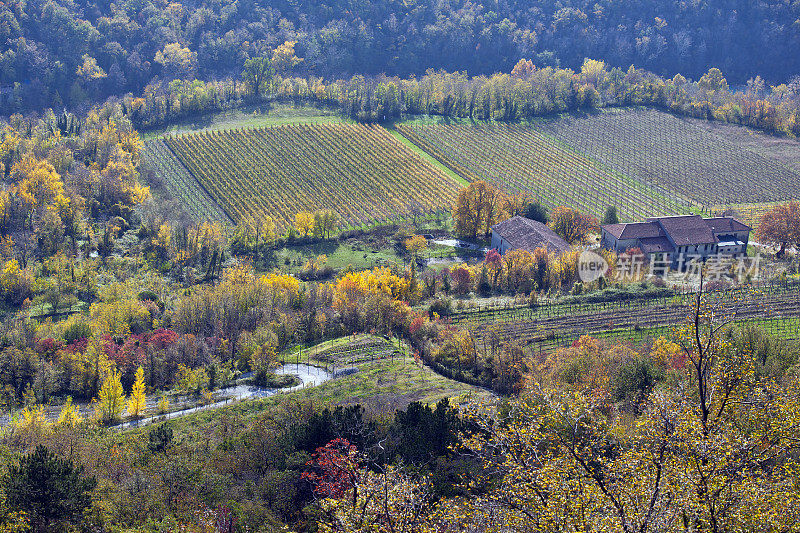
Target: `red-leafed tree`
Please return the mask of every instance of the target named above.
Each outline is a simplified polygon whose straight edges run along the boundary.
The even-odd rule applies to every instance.
[[[311,482],[315,493],[326,498],[341,499],[352,489],[352,500],[354,506],[357,500],[357,488],[360,478],[360,472],[361,458],[355,446],[346,439],[342,438],[336,438],[324,446],[317,448],[307,465],[312,466],[313,470],[302,473],[302,478]]]
[[[492,281],[492,287],[497,288],[497,279],[502,270],[502,266],[503,264],[501,254],[495,249],[491,249],[486,254],[484,262],[488,268],[492,273],[493,278]]]

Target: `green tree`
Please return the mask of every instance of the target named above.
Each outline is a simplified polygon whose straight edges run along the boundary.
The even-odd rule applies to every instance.
[[[527,218],[546,224],[549,222],[549,216],[545,207],[537,200],[536,200],[527,205],[524,215]]]
[[[244,69],[242,76],[248,88],[249,95],[258,98],[263,92],[267,90],[274,76],[275,71],[269,58],[265,57],[256,57],[245,60]]]
[[[613,224],[619,224],[619,219],[616,206],[608,206],[604,214],[602,221],[602,225]]]
[[[39,445],[34,452],[23,457],[17,466],[11,466],[2,480],[2,486],[6,495],[9,510],[24,512],[29,517],[32,530],[36,532],[60,531],[66,525],[79,523],[84,510],[91,505],[91,492],[97,484],[95,477],[83,477],[83,467],[76,468],[70,460],[60,458],[51,453],[44,445]]]

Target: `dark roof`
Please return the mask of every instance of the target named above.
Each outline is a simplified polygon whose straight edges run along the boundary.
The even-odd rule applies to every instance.
[[[648,219],[651,222],[658,222],[671,238],[675,245],[694,245],[711,243],[715,243],[716,239],[713,234],[710,227],[700,215],[688,215],[686,216],[679,216],[663,217]]]
[[[753,229],[732,217],[715,217],[713,218],[705,218],[704,220],[714,233],[728,232],[749,231]]]
[[[643,253],[647,254],[656,253],[670,253],[674,251],[674,248],[666,237],[653,237],[651,238],[645,238],[640,240],[641,249]]]
[[[611,234],[619,240],[639,239],[648,238],[653,238],[665,235],[658,224],[651,222],[640,222],[636,223],[610,224],[602,226],[603,229]]]
[[[522,249],[531,251],[541,247],[560,253],[567,251],[571,246],[547,226],[539,222],[519,216],[515,216],[511,218],[492,226],[492,231],[504,239],[514,249]]]

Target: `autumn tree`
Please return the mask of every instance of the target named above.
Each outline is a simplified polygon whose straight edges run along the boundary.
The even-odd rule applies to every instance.
[[[146,405],[146,399],[144,377],[144,372],[142,367],[139,367],[136,372],[135,379],[128,402],[127,411],[129,415],[135,418],[139,418],[144,412]]]
[[[426,487],[397,467],[391,466],[382,467],[376,472],[363,467],[364,457],[346,439],[337,438],[317,450],[307,464],[314,469],[303,474],[303,478],[311,482],[315,494],[319,497],[318,504],[322,512],[320,524],[321,531],[328,533],[408,533],[426,531],[431,522],[432,501]]]
[[[125,394],[120,379],[120,374],[116,369],[112,367],[108,371],[99,392],[95,408],[98,419],[105,423],[110,423],[119,419],[123,409],[125,401]]]
[[[66,426],[73,427],[81,423],[83,420],[77,407],[73,404],[72,397],[68,396],[66,401],[63,406],[58,419],[57,424],[59,426]]]
[[[404,241],[404,246],[407,252],[415,259],[423,252],[427,249],[427,241],[424,236],[418,235],[414,235]]]
[[[162,65],[166,74],[171,77],[177,77],[189,75],[196,69],[197,63],[197,54],[186,47],[181,46],[180,43],[175,42],[166,44],[162,50],[157,51],[155,56],[154,61]]]
[[[571,244],[582,244],[586,243],[591,233],[597,231],[599,226],[597,219],[592,216],[567,207],[559,206],[552,211],[550,225],[553,230],[566,241]]]
[[[532,202],[530,196],[525,193],[517,193],[519,194],[505,196],[502,200],[502,210],[505,216],[509,218],[516,216],[524,216],[528,208]]]
[[[455,205],[453,209],[453,217],[455,221],[455,231],[459,236],[476,238],[479,234],[488,234],[491,230],[491,226],[497,222],[501,215],[501,209],[503,201],[503,195],[499,190],[483,181],[476,181],[460,191]]]
[[[787,245],[800,246],[800,203],[794,201],[789,203],[776,206],[762,215],[756,232],[756,236],[762,243],[775,245],[780,247],[777,253],[779,257],[784,255]]]
[[[296,41],[286,41],[273,51],[271,58],[271,63],[280,75],[287,75],[298,65],[305,60],[296,56],[295,49]]]
[[[309,212],[300,212],[295,215],[295,220],[294,227],[297,232],[301,234],[304,238],[310,235],[314,227],[314,215]]]

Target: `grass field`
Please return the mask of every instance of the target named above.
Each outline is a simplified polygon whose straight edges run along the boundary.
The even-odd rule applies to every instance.
[[[443,174],[379,126],[344,124],[319,124],[236,129],[167,137],[163,142],[231,220],[237,221],[246,216],[271,216],[284,232],[294,222],[295,213],[327,208],[336,210],[345,226],[355,226],[407,215],[449,210],[461,185]]]
[[[147,140],[161,137],[167,134],[183,134],[224,129],[253,128],[287,124],[297,124],[339,122],[351,122],[343,117],[333,109],[314,106],[296,105],[276,102],[254,106],[247,106],[219,112],[211,113],[189,119],[176,121],[165,127],[150,129],[143,132],[143,138]]]
[[[674,191],[678,197],[708,206],[743,202],[754,203],[782,201],[800,198],[800,172],[789,167],[768,150],[757,151],[736,137],[729,138],[667,113],[649,109],[611,110],[581,117],[567,116],[539,122],[537,128],[571,146],[578,151],[616,171],[642,183],[655,184]]]
[[[673,197],[599,165],[568,147],[527,126],[486,124],[474,125],[398,124],[397,129],[410,140],[428,152],[439,161],[468,181],[487,180],[512,193],[523,192],[540,201],[549,208],[564,204],[601,217],[607,206],[616,205],[622,220],[634,220],[652,216],[681,213],[685,209]]]

